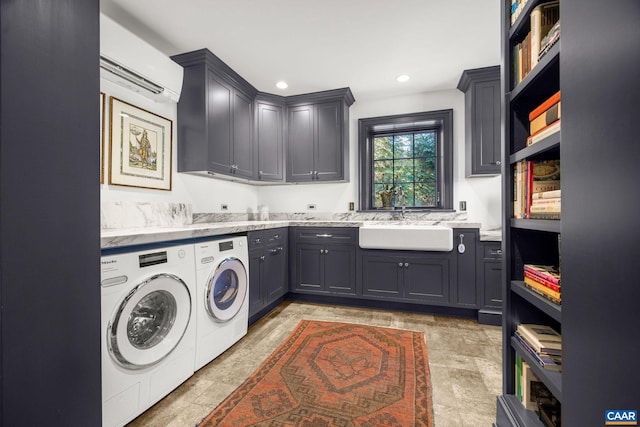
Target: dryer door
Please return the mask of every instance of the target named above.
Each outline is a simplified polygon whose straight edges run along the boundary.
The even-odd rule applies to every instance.
[[[128,369],[141,369],[156,364],[172,352],[182,338],[188,326],[191,314],[191,296],[185,283],[178,277],[168,274],[159,274],[148,279],[131,290],[116,309],[108,328],[107,341],[109,352],[115,361],[121,366]]]
[[[207,311],[212,318],[217,321],[227,321],[231,319],[239,312],[248,292],[247,273],[244,265],[239,259],[232,257],[224,260],[219,264],[213,275],[209,278],[206,288],[206,300],[205,302]]]

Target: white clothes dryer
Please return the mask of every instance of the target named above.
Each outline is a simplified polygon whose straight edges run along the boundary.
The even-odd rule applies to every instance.
[[[249,289],[248,285],[249,277],[247,240],[245,236],[218,239],[195,244],[197,279],[196,314],[196,337],[195,370],[200,369],[221,354],[247,334],[248,324]]]
[[[195,311],[192,306],[196,290],[194,248],[194,244],[101,256],[102,411],[103,427],[123,426],[146,410],[194,374],[195,334]]]

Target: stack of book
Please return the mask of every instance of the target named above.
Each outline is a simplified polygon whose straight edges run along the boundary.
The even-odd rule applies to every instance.
[[[559,90],[529,113],[530,131],[526,142],[526,146],[532,145],[560,131],[561,121],[561,93]]]
[[[544,55],[559,38],[559,25],[554,32],[558,36],[546,38],[555,24],[559,22],[559,1],[550,1],[537,6],[532,10],[529,18],[530,22],[530,31],[523,37],[521,42],[513,46],[513,65],[514,81],[516,85],[521,82],[534,67],[538,63],[540,58]],[[511,23],[513,24],[521,12],[526,1],[522,2],[518,2],[518,0],[512,0]]]
[[[546,325],[530,324],[519,324],[514,335],[518,341],[541,367],[547,370],[558,372],[562,371],[562,342],[561,335],[552,328]]]
[[[560,213],[560,164],[560,160],[521,160],[514,165],[514,196],[513,217],[523,219],[560,219]]]
[[[561,277],[558,269],[552,266],[537,265],[531,264],[524,264],[524,280],[525,286],[545,298],[560,306],[562,300],[561,295]]]

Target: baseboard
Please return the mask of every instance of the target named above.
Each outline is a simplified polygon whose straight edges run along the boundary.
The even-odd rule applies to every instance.
[[[478,310],[478,322],[481,324],[500,326],[502,325],[502,312],[495,310]]]

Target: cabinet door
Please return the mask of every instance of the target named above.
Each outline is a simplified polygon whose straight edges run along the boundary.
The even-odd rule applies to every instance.
[[[327,245],[324,250],[323,257],[324,264],[323,269],[324,276],[323,281],[324,287],[328,292],[335,293],[355,295],[356,275],[356,270],[355,247],[351,245]]]
[[[265,253],[265,260],[264,264],[265,268],[263,282],[265,300],[265,304],[268,304],[283,296],[288,291],[287,274],[287,252],[284,245],[271,245],[266,248]]]
[[[296,269],[295,267],[296,275],[294,285],[295,289],[299,290],[324,291],[322,279],[323,274],[322,265],[324,250],[321,246],[309,244],[297,244],[296,249]]]
[[[233,174],[246,178],[252,178],[254,175],[254,150],[252,134],[253,125],[253,104],[252,99],[238,90],[233,90],[233,142],[232,146],[233,152]]]
[[[313,105],[304,105],[290,108],[288,116],[288,124],[287,169],[287,181],[298,182],[313,180],[314,164],[313,160],[314,154],[314,128]]]
[[[256,314],[265,304],[265,298],[262,289],[262,284],[265,278],[265,268],[264,270],[265,257],[262,249],[249,251],[249,316]]]
[[[500,174],[500,157],[501,153],[500,138],[500,81],[499,80],[478,82],[474,84],[474,102],[473,106],[474,112],[473,116],[472,155],[473,162],[472,167],[472,174]]]
[[[257,136],[256,134],[258,156],[257,177],[259,180],[270,181],[281,181],[283,178],[283,161],[284,157],[283,148],[283,107],[281,106],[257,102]]]
[[[403,261],[401,257],[397,257],[364,253],[361,258],[362,262],[362,291],[364,296],[374,297],[382,299],[396,299],[400,298],[402,293]]]
[[[501,287],[502,267],[501,262],[491,261],[484,261],[484,297],[483,306],[489,308],[502,308],[502,291]]]
[[[424,255],[417,257],[405,257],[403,264],[404,284],[403,282],[404,293],[404,297],[411,300],[444,303],[449,302],[450,274],[450,264],[448,252],[443,255]]]
[[[322,103],[315,105],[316,131],[316,139],[314,149],[314,167],[315,179],[320,180],[337,180],[343,178],[343,152],[342,141],[341,102],[338,101],[334,102]]]
[[[207,77],[208,79],[208,96],[206,97],[208,105],[208,139],[209,149],[208,158],[210,169],[213,171],[228,174],[231,172],[232,157],[232,114],[233,88],[222,80],[214,72],[209,72]]]
[[[473,230],[454,230],[454,250],[453,255],[456,259],[456,270],[454,276],[455,278],[452,283],[452,298],[451,302],[457,305],[473,308],[478,307],[478,295],[476,281],[477,276],[476,271],[477,266],[476,243],[478,238],[477,231]],[[462,242],[464,246],[464,251],[460,253],[459,246]]]

